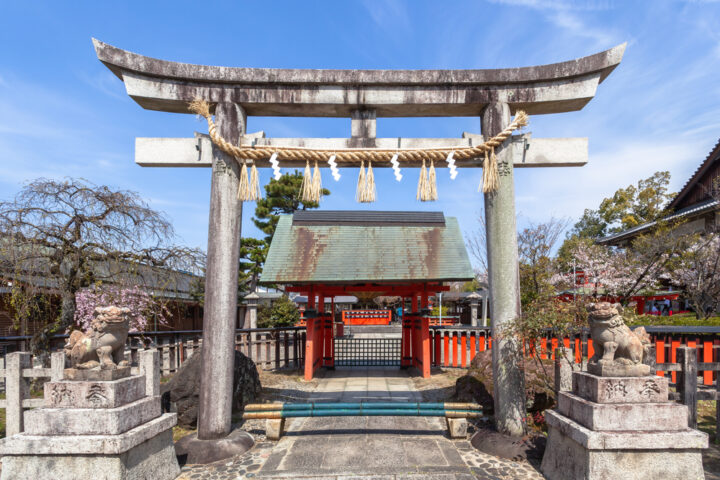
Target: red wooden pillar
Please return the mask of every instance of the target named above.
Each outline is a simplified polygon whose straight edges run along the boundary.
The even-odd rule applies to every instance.
[[[421,371],[423,378],[429,378],[431,375],[431,364],[429,329],[429,318],[423,316],[420,323],[421,330],[420,334],[421,338],[422,366]]]
[[[305,380],[312,380],[314,372],[315,344],[314,340],[315,332],[315,319],[309,318],[306,322],[306,350],[305,355],[304,376]]]
[[[413,356],[416,361],[416,366],[421,372],[424,378],[430,377],[430,364],[429,347],[429,343],[428,339],[429,333],[429,319],[425,316],[419,316],[416,321],[416,327],[413,333],[415,337],[415,342]],[[421,309],[427,309],[429,305],[429,298],[427,292],[423,292],[421,296]]]
[[[333,335],[333,324],[332,315],[329,315],[325,310],[325,298],[323,294],[319,295],[320,313],[320,321],[323,326],[323,332],[322,336],[323,340],[323,349],[322,366],[330,368],[334,367]]]
[[[405,368],[412,366],[412,338],[413,340],[412,331],[414,314],[417,310],[417,297],[415,293],[411,298],[411,315],[403,315],[402,330],[402,336],[401,345],[402,349],[401,366]]]
[[[311,380],[318,365],[319,358],[322,354],[322,343],[318,341],[319,328],[318,327],[317,318],[306,318],[306,348],[305,359],[304,376],[305,380]],[[311,288],[308,294],[307,310],[315,310],[315,291]]]

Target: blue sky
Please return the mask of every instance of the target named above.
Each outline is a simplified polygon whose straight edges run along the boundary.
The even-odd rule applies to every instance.
[[[137,191],[172,220],[183,244],[206,248],[210,172],[206,169],[150,169],[134,165],[134,137],[186,137],[207,127],[193,116],[144,111],[125,94],[123,84],[95,58],[91,37],[131,51],[168,60],[217,65],[261,67],[415,69],[495,68],[543,64],[573,59],[629,42],[623,62],[599,88],[596,97],[580,112],[532,117],[530,129],[535,137],[590,137],[590,163],[582,168],[516,170],[516,204],[519,225],[547,220],[551,215],[577,218],[585,208],[595,208],[603,197],[658,170],[671,170],[673,189],[678,190],[720,137],[720,2],[517,0],[510,1],[366,1],[198,2],[3,2],[0,8],[0,199],[10,199],[26,181],[39,177],[82,177],[97,183]],[[418,171],[405,170],[402,183],[396,183],[390,170],[377,170],[378,201],[370,206],[354,202],[357,170],[341,170],[342,178],[337,184],[325,169],[322,181],[333,193],[321,203],[325,209],[440,210],[458,218],[466,237],[478,228],[476,217],[483,207],[477,187],[482,171],[463,169],[452,183],[444,170],[438,172],[438,203],[415,202]],[[463,131],[479,132],[478,118],[438,118],[434,119],[378,119],[378,136],[459,137]],[[268,136],[349,137],[350,119],[249,118],[248,131],[264,130]],[[244,206],[243,235],[260,236],[251,221],[254,204]],[[267,182],[270,171],[261,170],[261,183]]]

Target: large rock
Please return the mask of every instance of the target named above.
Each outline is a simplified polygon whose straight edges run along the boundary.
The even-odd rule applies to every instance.
[[[191,357],[184,362],[171,380],[161,386],[162,403],[164,411],[176,411],[178,416],[178,425],[186,427],[195,427],[197,423],[198,408],[200,388],[202,347],[193,353]],[[233,390],[233,412],[241,411],[245,405],[254,401],[260,393],[261,385],[257,369],[253,361],[240,352],[235,351]]]
[[[488,413],[493,411],[493,388],[492,351],[484,351],[476,354],[471,363],[467,374],[457,379],[456,384],[455,400],[462,402],[476,402],[483,406],[483,410]],[[554,369],[552,360],[544,360],[540,366],[534,359],[528,359],[525,363],[525,381],[526,401],[528,412],[542,411],[553,406],[554,402],[554,394],[552,387],[554,380]]]

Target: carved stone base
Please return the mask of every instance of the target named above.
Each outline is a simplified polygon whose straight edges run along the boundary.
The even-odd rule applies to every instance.
[[[160,397],[145,397],[137,401],[115,408],[41,408],[27,411],[24,416],[25,432],[29,435],[115,435],[120,434],[146,423],[160,416],[161,412]]]
[[[585,427],[594,431],[644,431],[648,429],[648,422],[652,422],[652,430],[664,430],[679,431],[688,429],[688,412],[686,406],[673,402],[647,403],[627,403],[623,404],[611,403],[600,404],[589,401],[567,392],[560,392],[558,396],[557,411],[566,417],[571,418]]]
[[[131,374],[131,367],[127,366],[125,367],[118,367],[114,369],[82,369],[70,368],[64,370],[64,380],[83,381],[111,381],[129,377]]]
[[[574,372],[572,378],[574,394],[592,402],[601,403],[649,403],[668,402],[668,378],[652,376],[636,377],[602,377],[583,372]]]
[[[589,363],[587,367],[588,373],[604,377],[640,377],[650,375],[650,366],[643,364],[636,364],[626,365],[619,363],[601,363]]]
[[[44,389],[45,405],[50,408],[115,408],[139,400],[145,396],[146,380],[145,375],[137,375],[115,381],[71,381],[47,382]]]
[[[704,479],[701,451],[707,447],[708,438],[706,434],[692,430],[661,432],[598,432],[592,431],[567,418],[550,410],[546,414],[548,426],[548,441],[541,467],[542,472],[549,480],[573,480],[577,479],[596,480],[616,479],[633,480],[655,480],[659,478],[671,478]]]
[[[7,455],[2,457],[2,471],[0,480],[21,479],[42,479],[65,480],[90,479],[135,480],[143,479],[164,480],[175,479],[180,473],[172,441],[172,429],[167,429],[122,453],[108,453],[86,454],[69,453],[61,454]]]

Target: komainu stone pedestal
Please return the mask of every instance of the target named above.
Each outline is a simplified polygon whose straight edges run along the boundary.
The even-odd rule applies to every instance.
[[[541,467],[543,473],[549,480],[652,479],[704,479],[701,451],[709,445],[707,434],[689,428],[687,407],[668,400],[668,379],[654,376],[632,377],[602,377],[583,372],[573,372],[573,392],[559,392],[557,410],[545,412],[548,429],[548,441]]]
[[[141,353],[141,374],[113,380],[93,380],[91,374],[82,375],[85,380],[65,380],[45,383],[45,407],[26,411],[24,415],[25,432],[5,439],[0,444],[2,467],[0,480],[49,478],[60,480],[91,479],[96,480],[168,480],[176,478],[180,472],[173,445],[172,430],[176,423],[176,414],[161,414],[159,387],[158,357],[156,351],[145,351]],[[106,373],[102,378],[113,376]]]

